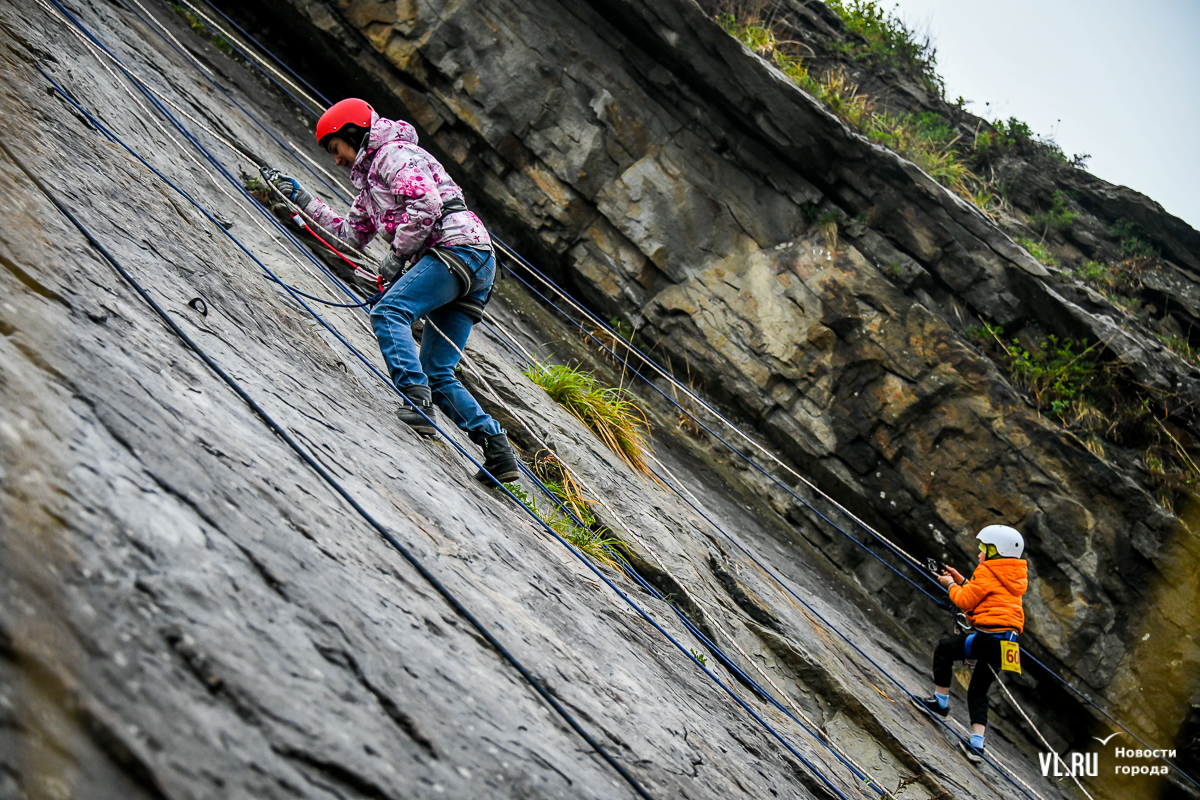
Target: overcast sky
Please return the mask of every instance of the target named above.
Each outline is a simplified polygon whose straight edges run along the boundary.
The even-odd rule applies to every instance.
[[[1200,230],[1200,0],[1147,0],[1137,3],[1108,0],[1007,0],[899,0],[897,14],[912,27],[930,30],[937,46],[938,70],[945,80],[948,100],[961,96],[974,102],[967,109],[988,119],[1015,117],[1028,123],[1037,134],[1052,134],[1067,155],[1090,153],[1089,171],[1105,180],[1134,188],[1162,204],[1167,210]]]

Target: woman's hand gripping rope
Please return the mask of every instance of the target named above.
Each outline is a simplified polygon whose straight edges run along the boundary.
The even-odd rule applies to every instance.
[[[280,171],[264,165],[260,167],[260,172],[267,186],[285,201],[292,213],[292,218],[296,225],[306,231],[324,246],[336,255],[356,272],[360,273],[373,282],[380,294],[384,291],[384,283],[392,281],[381,274],[373,273],[351,260],[338,249],[313,230],[305,219],[306,214],[303,210],[311,196],[301,188],[295,179],[281,175]],[[287,189],[289,182],[306,198],[303,204],[289,195]],[[394,255],[390,252],[380,265],[382,273],[384,267],[388,265],[388,259],[393,259]],[[365,254],[355,252],[365,260],[368,260]]]

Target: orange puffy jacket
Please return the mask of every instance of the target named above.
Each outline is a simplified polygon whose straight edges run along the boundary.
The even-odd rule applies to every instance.
[[[990,629],[1011,629],[1018,633],[1023,631],[1024,616],[1021,598],[1028,586],[1027,565],[1025,560],[1013,558],[997,558],[985,561],[976,568],[970,580],[961,585],[951,585],[948,590],[951,601],[965,612],[973,625]]]

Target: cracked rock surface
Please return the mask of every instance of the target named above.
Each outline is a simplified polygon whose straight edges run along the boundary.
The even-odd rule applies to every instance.
[[[480,452],[454,430],[451,442],[420,440],[395,418],[396,394],[201,213],[50,90],[35,64],[205,208],[286,282],[312,295],[334,297],[317,269],[194,150],[50,7],[27,1],[0,8],[0,113],[6,121],[0,156],[0,282],[0,797],[628,797],[632,792],[428,584],[175,337],[52,204],[37,182],[73,212],[184,330],[425,565],[656,798],[876,796],[812,735],[763,699],[733,668],[785,697],[879,785],[911,797],[1024,797],[1001,772],[969,766],[954,744],[967,719],[960,701],[947,731],[914,710],[900,686],[926,691],[929,645],[948,620],[779,488],[678,428],[671,409],[647,396],[657,458],[690,496],[633,473],[523,375],[521,360],[487,327],[475,329],[464,377],[529,458],[546,442],[606,500],[598,515],[670,606],[612,568],[591,569],[508,500],[471,480]],[[963,274],[964,292],[998,310],[1052,294],[1025,253],[898,158],[871,149],[797,97],[792,120],[772,122],[744,107],[743,128],[728,128],[731,98],[783,90],[757,60],[705,30],[689,4],[462,3],[435,13],[422,3],[324,5],[296,0],[298,25],[411,117],[498,227],[549,262],[595,307],[621,313],[699,375],[716,400],[738,407],[778,451],[875,523],[929,549],[961,547],[983,514],[1022,519],[1035,543],[1032,639],[1153,734],[1161,720],[1138,710],[1167,702],[1140,684],[1134,632],[1187,629],[1196,605],[1154,602],[1162,582],[1177,581],[1181,526],[1121,474],[1066,442],[1022,404],[989,362],[957,338],[948,322],[883,276],[871,255],[902,240],[913,273]],[[337,204],[335,196],[185,60],[181,46],[271,130],[321,160],[305,116],[195,34],[167,6],[91,2],[67,7],[130,68],[198,121]],[[510,278],[488,309],[528,349],[587,362],[612,384],[628,380]],[[988,749],[1012,776],[1047,800],[1071,791],[1039,774],[1032,734],[997,700]],[[797,211],[804,202],[862,203],[888,196],[887,222],[831,252]],[[360,311],[322,308],[319,313],[378,369],[379,352]],[[646,36],[673,45],[685,31],[703,44],[692,63],[670,48],[671,70],[645,55]],[[235,177],[247,164],[205,132],[196,134]],[[716,677],[787,740],[791,753],[712,679]],[[1075,733],[1033,709],[1059,748]],[[721,86],[713,59],[727,59],[741,88]],[[727,664],[684,624],[683,615],[727,654]],[[1195,644],[1179,639],[1180,661],[1192,668]],[[1148,361],[1146,369],[1169,380],[1169,362]],[[706,655],[708,675],[687,654]]]

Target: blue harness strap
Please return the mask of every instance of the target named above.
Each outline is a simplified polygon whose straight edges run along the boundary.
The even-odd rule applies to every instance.
[[[1017,633],[1010,631],[995,633],[975,632],[968,635],[964,643],[964,651],[966,659],[972,659],[971,650],[972,643],[977,635],[991,636],[1008,641],[1017,641]]]

